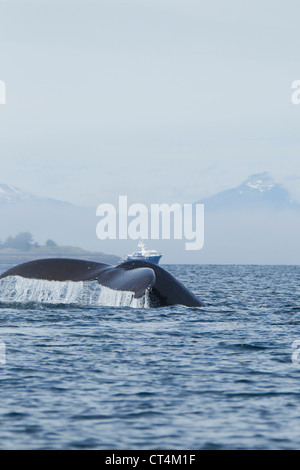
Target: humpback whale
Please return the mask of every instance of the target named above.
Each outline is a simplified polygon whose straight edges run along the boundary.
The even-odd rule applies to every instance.
[[[202,302],[179,281],[160,266],[141,260],[128,261],[116,266],[107,264],[83,260],[63,258],[49,258],[43,259],[35,260],[18,265],[6,271],[0,275],[0,279],[10,276],[20,276],[24,278],[54,281],[72,281],[76,282],[83,281],[97,281],[101,285],[119,291],[129,291],[133,292],[135,298],[140,298],[148,291],[150,306],[153,307],[166,306],[179,304],[190,307],[199,307],[203,306]]]

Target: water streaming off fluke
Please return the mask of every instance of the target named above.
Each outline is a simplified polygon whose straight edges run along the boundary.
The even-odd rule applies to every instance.
[[[83,282],[63,281],[65,282],[31,279],[29,279],[18,276],[11,276],[0,280],[0,302],[15,302],[19,303],[28,302],[33,302],[51,304],[75,304],[84,306],[88,305],[95,306],[127,306],[137,308],[149,307],[149,303],[148,294],[138,299],[134,299],[134,293],[126,291],[118,291],[99,285],[98,282]]]

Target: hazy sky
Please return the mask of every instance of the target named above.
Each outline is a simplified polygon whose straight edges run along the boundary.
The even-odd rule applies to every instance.
[[[41,196],[48,196],[84,205],[97,205],[103,202],[117,202],[118,195],[127,195],[131,202],[190,202],[239,184],[251,174],[266,170],[289,189],[294,199],[300,201],[300,106],[291,103],[292,82],[300,78],[300,40],[299,27],[300,5],[298,1],[218,0],[206,1],[192,0],[0,0],[0,79],[7,83],[7,105],[0,105],[0,142],[1,182],[15,185]]]

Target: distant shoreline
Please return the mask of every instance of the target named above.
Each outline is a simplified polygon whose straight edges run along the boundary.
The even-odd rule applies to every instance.
[[[52,247],[40,246],[38,247],[32,247],[30,250],[22,251],[14,249],[6,249],[0,250],[0,263],[8,264],[12,264],[30,261],[31,260],[45,258],[74,258],[110,264],[118,264],[121,259],[117,256],[100,252],[90,252],[78,247],[66,246],[54,246]]]

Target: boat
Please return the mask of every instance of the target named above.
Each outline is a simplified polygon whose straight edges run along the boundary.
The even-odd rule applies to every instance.
[[[121,262],[131,261],[136,260],[141,260],[150,262],[156,264],[158,264],[162,255],[163,254],[159,253],[155,250],[150,250],[146,249],[144,243],[140,241],[138,245],[139,249],[139,251],[134,252],[131,254],[129,254],[122,259]]]

